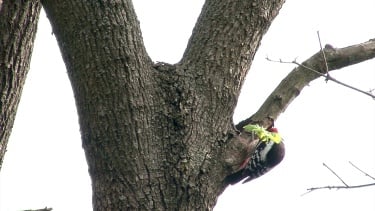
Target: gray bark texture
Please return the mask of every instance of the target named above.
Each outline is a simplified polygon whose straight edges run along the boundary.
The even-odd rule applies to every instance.
[[[8,141],[13,125],[22,90],[29,67],[37,25],[38,18],[40,13],[41,5],[38,1],[26,1],[17,0],[13,1],[0,2],[0,98],[0,170],[5,153]]]
[[[299,71],[292,81],[296,82],[309,75],[296,89],[292,82],[284,83],[281,89],[272,95],[258,113],[234,127],[232,117],[242,84],[263,36],[283,4],[285,0],[253,0],[249,1],[229,0],[224,1],[206,0],[182,59],[177,64],[153,63],[145,49],[138,21],[131,0],[106,1],[54,0],[43,0],[42,4],[50,21],[61,51],[73,89],[79,117],[82,140],[92,182],[94,210],[212,210],[218,197],[226,187],[222,180],[234,171],[238,165],[255,146],[251,139],[240,133],[242,126],[249,123],[256,123],[268,127],[267,116],[277,117],[306,84],[318,76],[305,71]],[[4,97],[15,95],[19,98],[18,88],[0,85],[2,95],[0,108],[15,115],[14,103],[6,106]],[[1,62],[1,80],[9,81],[6,65]],[[28,63],[29,57],[16,59]],[[27,37],[31,40],[34,36],[31,32]],[[3,112],[0,124],[3,128]],[[2,136],[1,143],[7,139]]]
[[[242,83],[261,40],[284,1],[239,1],[235,0],[221,1],[206,1],[182,59],[179,63],[173,65],[161,63],[153,64],[146,51],[142,40],[140,27],[131,1],[94,1],[90,2],[74,0],[59,1],[53,0],[45,0],[43,5],[50,20],[62,53],[74,91],[80,122],[83,144],[92,180],[94,209],[99,210],[209,210],[213,208],[219,195],[223,190],[222,180],[230,172],[224,162],[223,154],[227,145],[236,133],[232,124],[232,116]]]

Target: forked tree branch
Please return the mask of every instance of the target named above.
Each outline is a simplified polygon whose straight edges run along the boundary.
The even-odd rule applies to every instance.
[[[243,126],[252,122],[261,120],[268,116],[272,117],[276,120],[277,118],[299,94],[305,86],[309,84],[313,80],[323,75],[327,75],[326,66],[327,65],[329,71],[335,70],[371,59],[375,57],[375,39],[372,39],[366,42],[342,48],[333,48],[328,44],[324,49],[324,53],[327,61],[326,63],[320,50],[301,64],[296,67],[286,76],[269,96],[263,104],[255,114],[236,125],[236,129],[241,129]]]

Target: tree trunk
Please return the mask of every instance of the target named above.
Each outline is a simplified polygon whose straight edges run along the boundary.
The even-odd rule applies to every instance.
[[[106,2],[98,1],[87,2],[74,0],[65,1],[45,0],[43,4],[51,23],[62,53],[74,91],[79,117],[83,144],[92,180],[94,210],[210,210],[215,205],[217,197],[225,188],[222,181],[230,172],[223,156],[236,132],[232,124],[232,116],[242,83],[263,35],[284,1],[206,1],[183,58],[178,64],[172,65],[163,63],[153,64],[146,51],[142,40],[140,28],[131,2],[127,0]]]
[[[242,84],[262,37],[284,2],[265,0],[241,1],[231,0],[223,1],[207,0],[204,6],[182,59],[178,64],[153,63],[145,50],[138,21],[130,0],[85,2],[77,0],[43,0],[43,4],[49,17],[66,65],[75,96],[80,124],[83,144],[92,181],[94,210],[212,210],[220,193],[226,188],[223,181],[255,146],[251,138],[238,132],[245,124],[256,122],[266,127],[271,123],[264,121],[268,115],[277,117],[299,93],[306,84],[320,75],[300,66],[290,73],[280,84],[265,102],[256,114],[234,127],[232,123],[232,116]],[[8,1],[3,4],[0,0],[0,90],[1,94],[0,109],[0,168],[29,64],[40,6],[39,1]],[[342,49],[326,49],[328,71],[375,57],[374,40]],[[327,71],[320,69],[323,63],[319,52],[302,64],[317,69],[320,74]]]
[[[0,92],[1,96],[0,103],[0,170],[1,168],[9,137],[14,121],[23,86],[24,84],[29,67],[36,31],[38,19],[41,7],[40,3],[37,1],[26,1],[17,0],[13,1],[0,2]]]

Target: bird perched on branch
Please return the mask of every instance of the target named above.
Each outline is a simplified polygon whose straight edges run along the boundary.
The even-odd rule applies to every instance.
[[[246,179],[243,183],[249,182],[250,181],[261,176],[270,170],[278,164],[283,160],[285,154],[285,150],[283,140],[278,132],[276,128],[272,127],[266,129],[260,126],[250,124],[243,127],[245,132],[252,133],[258,137],[259,141],[255,149],[255,151],[250,154],[248,158],[244,160],[240,166],[239,171],[227,176],[224,183],[233,185],[237,183],[246,178]]]

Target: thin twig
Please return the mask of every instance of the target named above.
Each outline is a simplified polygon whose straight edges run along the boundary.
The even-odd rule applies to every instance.
[[[375,177],[372,176],[362,170],[355,165],[350,161],[348,162],[355,168],[364,174],[366,175],[364,176],[367,176],[374,180],[375,180]]]
[[[339,176],[329,167],[324,163],[323,162],[323,166],[324,166],[332,172],[346,187],[348,187],[350,186],[346,184],[343,179]]]
[[[324,77],[326,80],[326,81],[330,80],[336,83],[351,89],[357,91],[361,93],[369,96],[375,99],[375,95],[374,95],[369,92],[367,92],[352,86],[342,82],[334,78],[328,74],[324,74],[314,69],[299,63],[296,61],[291,61],[293,62],[287,61],[277,60],[273,60],[267,57],[266,59],[269,61],[274,62],[282,63],[287,64],[294,64],[304,68],[317,74],[320,76]]]
[[[300,196],[303,196],[315,190],[324,189],[346,189],[361,188],[371,186],[375,186],[375,183],[369,183],[367,184],[358,185],[350,186],[330,186],[318,187],[308,188],[306,193],[305,193]]]
[[[333,170],[324,163],[322,164],[331,171],[344,185],[340,186],[329,186],[315,187],[309,188],[308,187],[307,192],[304,193],[300,196],[303,196],[313,191],[321,189],[346,189],[361,188],[371,186],[375,186],[375,183],[370,183],[358,185],[348,185],[344,182],[342,178],[337,175]],[[351,162],[349,161],[350,164],[363,173],[367,176],[371,177],[373,179],[375,179],[375,178],[372,177],[365,172],[360,169]]]
[[[320,47],[323,57],[325,64],[327,77],[328,75],[329,77],[329,73],[328,64],[324,50],[323,51],[320,35],[318,30],[317,33],[317,34],[319,42]],[[326,78],[326,83],[328,80],[328,78]]]

